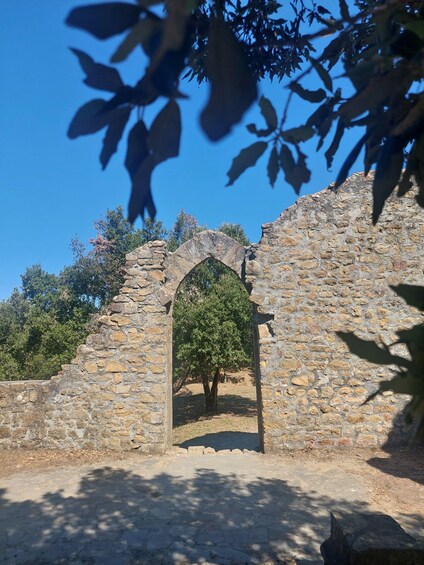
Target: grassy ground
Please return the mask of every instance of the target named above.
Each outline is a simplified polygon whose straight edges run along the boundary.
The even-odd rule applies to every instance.
[[[257,434],[258,430],[257,417],[256,388],[249,377],[242,382],[236,383],[230,382],[220,383],[218,391],[218,412],[212,416],[205,416],[203,387],[200,383],[189,384],[174,396],[173,409],[173,419],[174,423],[173,436],[173,444],[178,445],[212,445],[211,441],[221,443],[216,447],[227,448],[254,448],[258,442]]]

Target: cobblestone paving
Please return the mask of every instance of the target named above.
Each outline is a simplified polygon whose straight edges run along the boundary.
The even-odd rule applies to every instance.
[[[352,477],[337,468],[337,464],[322,466],[250,452],[213,452],[196,447],[189,450],[176,450],[170,456],[156,457],[143,456],[101,467],[64,468],[51,471],[17,474],[0,480],[0,561],[2,565],[66,563],[101,565],[148,564],[219,564],[226,565],[259,564],[286,564],[317,565],[322,562],[318,548],[329,532],[329,511],[338,508],[354,511],[367,509],[369,502],[368,488],[359,477]]]

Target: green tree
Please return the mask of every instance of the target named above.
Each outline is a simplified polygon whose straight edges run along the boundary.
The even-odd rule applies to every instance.
[[[0,380],[37,379],[49,378],[60,370],[62,364],[68,363],[74,357],[77,346],[83,342],[93,325],[93,316],[117,294],[123,281],[122,270],[126,253],[150,240],[164,238],[168,235],[161,222],[147,219],[143,230],[137,230],[125,219],[122,206],[114,210],[107,210],[105,218],[95,222],[96,236],[91,241],[91,249],[87,250],[78,240],[73,240],[74,261],[72,265],[65,267],[59,275],[48,273],[39,264],[28,267],[22,277],[22,291],[15,290],[8,300],[0,302]]]
[[[237,276],[221,263],[212,258],[200,264],[188,274],[180,286],[174,305],[173,317],[174,321],[173,338],[174,347],[173,356],[174,382],[174,392],[180,389],[189,377],[202,381],[205,397],[205,411],[209,413],[217,410],[218,387],[221,372],[242,367],[251,366],[253,357],[252,309],[246,292]],[[196,219],[181,212],[172,232],[182,235],[178,238],[181,244],[199,228]],[[222,224],[219,230],[245,245],[249,245],[249,241],[242,227],[238,224]]]
[[[247,237],[242,226],[239,224],[235,224],[226,222],[222,224],[217,230],[221,232],[230,237],[241,244],[241,245],[246,246],[250,245],[250,242]]]
[[[96,236],[90,240],[91,247],[89,251],[77,240],[72,241],[72,247],[74,254],[74,264],[64,270],[62,276],[72,295],[80,302],[85,304],[94,311],[110,302],[114,296],[118,294],[124,280],[122,269],[126,254],[149,241],[166,238],[167,232],[160,221],[150,219],[146,220],[143,229],[136,229],[126,220],[122,206],[118,206],[115,210],[106,210],[105,218],[95,222]]]
[[[180,383],[188,375],[202,382],[205,396],[205,413],[215,412],[218,407],[218,389],[221,372],[252,365],[253,350],[252,323],[252,309],[246,293],[236,275],[225,268],[217,268],[216,261],[210,260],[200,266],[205,276],[186,279],[181,286],[174,307],[174,372]]]
[[[68,135],[72,138],[106,129],[100,160],[104,168],[115,151],[132,113],[137,114],[136,123],[129,132],[125,162],[132,184],[128,218],[132,221],[148,212],[153,218],[156,212],[151,191],[152,172],[158,164],[179,154],[181,118],[178,100],[185,95],[179,90],[183,80],[210,81],[210,94],[200,117],[201,128],[210,140],[218,141],[228,134],[258,98],[258,82],[265,78],[281,80],[290,76],[290,82],[283,87],[277,109],[267,97],[260,97],[259,105],[265,124],[246,126],[256,140],[234,159],[228,174],[230,184],[267,152],[269,181],[274,185],[280,172],[297,193],[312,176],[301,144],[315,136],[319,150],[331,135],[324,157],[330,167],[346,130],[356,128],[362,133],[339,172],[335,186],[341,185],[363,148],[366,173],[375,165],[373,222],[377,221],[386,200],[398,184],[400,196],[410,189],[413,175],[422,188],[424,175],[424,95],[421,88],[424,71],[424,4],[422,0],[346,0],[314,2],[308,6],[301,0],[281,3],[267,0],[252,0],[248,2],[169,0],[139,0],[135,3],[107,3],[82,6],[71,11],[66,22],[103,40],[126,32],[122,42],[111,58],[111,64],[120,64],[140,45],[147,60],[146,70],[134,86],[125,85],[116,68],[97,63],[81,50],[73,49],[86,76],[85,83],[93,88],[113,93],[109,99],[95,99],[81,107],[70,124]],[[289,128],[287,121],[295,97],[317,105],[306,122]],[[148,126],[143,120],[144,109],[163,97],[166,103]],[[304,78],[312,72],[322,85],[313,91],[304,87]],[[349,80],[350,86],[335,82],[340,75]],[[423,204],[424,197],[422,192],[418,200]]]
[[[176,250],[181,245],[190,239],[196,234],[206,229],[198,224],[198,220],[193,216],[187,213],[183,210],[181,210],[177,217],[172,229],[169,234],[168,245],[168,249],[172,252]]]

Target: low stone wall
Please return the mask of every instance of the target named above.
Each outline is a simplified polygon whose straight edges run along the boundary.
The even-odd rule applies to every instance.
[[[162,453],[171,447],[172,421],[172,309],[178,286],[191,270],[211,256],[237,273],[248,290],[254,311],[256,366],[260,439],[266,452],[277,452],[286,449],[327,446],[345,447],[382,445],[389,437],[394,444],[404,441],[403,420],[398,416],[406,400],[392,395],[380,396],[364,406],[363,401],[377,389],[379,381],[390,376],[390,368],[373,366],[352,356],[335,334],[336,330],[353,331],[362,338],[392,343],[396,337],[394,331],[422,320],[422,316],[392,292],[388,285],[402,283],[423,284],[424,211],[417,206],[411,193],[401,199],[391,198],[377,226],[371,226],[371,181],[354,174],[338,193],[327,190],[300,199],[274,222],[263,226],[263,235],[259,243],[246,248],[221,233],[209,231],[200,233],[173,253],[169,253],[164,242],[151,242],[127,255],[125,283],[105,314],[99,318],[99,331],[79,347],[76,358],[50,381],[0,383],[0,447],[23,447],[139,449],[146,453]]]

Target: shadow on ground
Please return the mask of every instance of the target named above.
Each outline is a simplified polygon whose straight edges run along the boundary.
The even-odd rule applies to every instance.
[[[191,446],[201,446],[214,448],[216,451],[228,449],[245,449],[253,451],[259,451],[259,433],[250,432],[222,431],[224,432],[210,433],[181,442],[180,447],[187,448]]]
[[[204,394],[182,394],[174,396],[173,403],[173,417],[174,427],[180,426],[195,422],[201,419],[206,419],[205,415]],[[237,395],[229,394],[224,394],[219,396],[218,401],[218,410],[216,414],[237,415],[245,416],[255,418],[257,417],[257,404],[256,400]]]
[[[110,565],[127,564],[179,564],[187,563],[238,564],[293,563],[286,560],[291,554],[303,565],[315,565],[322,562],[318,551],[319,545],[329,534],[328,510],[341,509],[352,512],[367,511],[365,502],[337,499],[341,492],[335,487],[335,498],[291,486],[283,479],[250,478],[242,472],[223,474],[211,469],[195,468],[190,477],[183,477],[183,468],[175,461],[172,474],[152,472],[150,479],[129,471],[105,467],[91,471],[81,477],[78,488],[72,490],[69,474],[61,478],[65,488],[42,494],[43,484],[33,485],[33,500],[11,500],[6,489],[0,492],[0,563],[5,564],[77,563]],[[409,516],[412,525],[421,517]],[[149,472],[149,459],[144,466],[144,473]],[[247,466],[250,458],[244,455]],[[317,476],[317,486],[322,479]],[[27,495],[21,491],[22,498]]]
[[[421,443],[407,448],[397,448],[385,447],[384,451],[389,454],[389,457],[374,457],[367,460],[368,464],[386,474],[402,478],[406,478],[414,481],[420,484],[424,484],[424,444]]]

